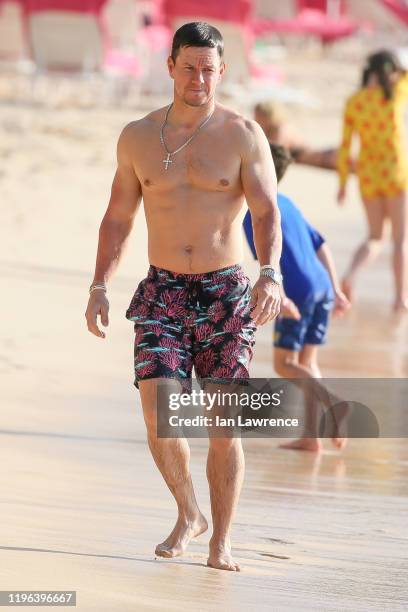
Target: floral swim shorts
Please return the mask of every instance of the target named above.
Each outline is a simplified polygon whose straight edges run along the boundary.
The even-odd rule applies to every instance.
[[[126,317],[134,322],[135,336],[134,354],[135,386],[141,380],[156,378],[171,378],[186,382],[191,378],[193,365],[197,378],[226,379],[245,379],[249,377],[248,369],[252,356],[256,327],[250,315],[249,303],[251,295],[250,282],[239,264],[211,272],[198,274],[179,274],[150,265],[147,277],[139,284],[126,313]]]

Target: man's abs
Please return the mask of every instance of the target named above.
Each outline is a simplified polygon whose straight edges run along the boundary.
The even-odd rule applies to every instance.
[[[203,273],[230,266],[241,261],[243,257],[242,240],[242,220],[245,212],[242,197],[231,198],[231,194],[217,194],[209,192],[195,197],[191,201],[182,197],[175,203],[170,196],[164,199],[158,198],[145,202],[145,210],[148,229],[148,246],[149,262],[154,266],[185,274],[192,273]]]

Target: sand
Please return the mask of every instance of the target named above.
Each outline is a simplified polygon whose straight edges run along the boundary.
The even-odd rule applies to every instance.
[[[174,524],[175,506],[148,454],[139,397],[132,385],[132,327],[123,316],[132,294],[147,268],[145,221],[140,213],[124,259],[110,287],[111,321],[105,342],[88,334],[84,318],[89,283],[92,278],[99,223],[105,209],[114,170],[115,142],[122,125],[142,114],[143,108],[82,108],[59,105],[36,106],[4,100],[1,107],[0,176],[2,190],[0,231],[3,317],[0,332],[0,370],[2,394],[1,449],[0,590],[77,590],[77,610],[119,612],[161,610],[406,610],[406,517],[408,456],[404,439],[352,440],[342,454],[325,442],[325,451],[318,457],[280,450],[274,440],[246,440],[247,476],[234,529],[234,550],[245,571],[235,575],[206,568],[208,534],[199,537],[182,560],[154,560],[154,546],[166,536]],[[322,352],[322,369],[327,376],[407,377],[407,322],[391,317],[392,286],[386,250],[375,267],[362,274],[357,306],[346,320],[332,322],[330,342]],[[335,205],[336,178],[328,172],[296,167],[291,169],[280,190],[293,197],[331,243],[340,272],[345,268],[350,252],[364,234],[364,223],[355,183],[351,183],[347,206],[341,211]],[[350,69],[335,94],[328,94],[323,109],[293,109],[294,121],[305,137],[323,145],[334,143],[339,135],[341,99],[350,90]],[[201,507],[209,515],[208,489],[205,477],[206,441],[193,441],[192,470]],[[252,374],[271,377],[271,326],[260,330]],[[245,268],[254,280],[257,268],[246,250]],[[302,63],[289,74],[304,74]]]

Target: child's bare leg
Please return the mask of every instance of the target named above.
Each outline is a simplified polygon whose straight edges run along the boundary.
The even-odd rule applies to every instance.
[[[299,354],[299,362],[310,370],[313,374],[315,378],[323,378],[317,361],[319,345],[305,344]],[[341,449],[346,445],[346,438],[340,436],[338,431],[337,435],[332,437],[332,442],[335,447]],[[336,418],[340,419],[340,414],[335,414]],[[336,423],[338,430],[341,423]],[[314,406],[311,406],[312,411]],[[346,416],[346,411],[343,415]],[[307,421],[307,414],[306,416],[306,423]],[[306,404],[306,409],[308,407]]]
[[[319,345],[305,344],[302,348],[299,354],[299,363],[309,369],[313,374],[314,378],[323,378],[318,364],[318,353]]]
[[[280,445],[281,448],[317,452],[321,450],[322,446],[321,442],[317,436],[317,430],[318,426],[317,419],[317,408],[313,394],[305,392],[305,428],[302,437]],[[313,370],[306,365],[300,362],[300,354],[296,351],[275,347],[274,350],[274,368],[278,375],[284,378],[291,379],[297,378],[306,379],[315,378]]]

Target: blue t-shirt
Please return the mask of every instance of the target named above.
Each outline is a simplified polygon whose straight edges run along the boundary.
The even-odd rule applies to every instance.
[[[278,205],[281,215],[281,222],[283,243],[280,264],[285,293],[300,309],[320,300],[327,295],[333,297],[333,291],[331,281],[328,272],[319,259],[316,253],[320,247],[324,243],[324,239],[315,228],[308,223],[301,212],[288,197],[278,193]],[[255,258],[257,258],[253,237],[252,225],[250,211],[248,211],[244,220],[244,229],[248,243]]]

